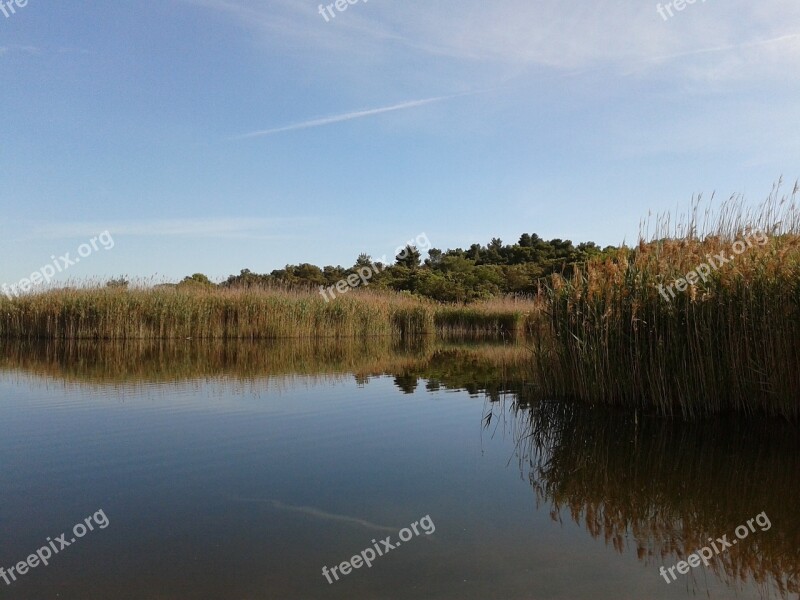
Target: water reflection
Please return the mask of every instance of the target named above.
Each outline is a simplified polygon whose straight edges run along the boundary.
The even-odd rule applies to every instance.
[[[800,514],[797,507],[800,500],[800,441],[797,428],[783,421],[729,417],[690,423],[566,403],[526,401],[523,393],[515,403],[521,467],[527,473],[539,503],[549,506],[554,521],[566,517],[583,526],[590,535],[623,552],[632,547],[637,557],[656,572],[662,565],[668,567],[725,534],[733,540],[735,528],[764,511],[773,525],[764,533],[759,528],[735,546],[713,558],[708,569],[694,569],[670,585],[681,585],[688,577],[690,590],[704,591],[704,578],[709,571],[730,586],[740,588],[749,581],[758,583],[765,598],[774,591],[783,597],[800,593]]]
[[[352,343],[333,340],[267,343],[86,343],[0,344],[0,371],[22,373],[72,385],[131,386],[215,378],[255,381],[301,375],[322,378],[353,378],[361,386],[368,386],[374,378],[388,376],[402,393],[458,389],[487,398],[482,431],[499,432],[514,438],[520,468],[531,484],[539,507],[548,507],[553,521],[571,520],[622,554],[629,553],[653,570],[654,579],[660,566],[670,566],[724,534],[732,538],[735,527],[764,511],[773,525],[769,531],[754,533],[733,548],[717,556],[708,568],[693,569],[671,586],[689,586],[692,592],[705,592],[711,576],[733,589],[756,582],[763,597],[800,595],[800,480],[800,440],[797,427],[781,421],[727,417],[690,423],[568,403],[543,402],[534,398],[535,382],[529,369],[531,352],[522,344],[504,343],[442,342],[429,338],[399,342],[380,337]]]
[[[222,377],[244,380],[304,376],[353,376],[358,384],[368,384],[371,378],[388,375],[393,376],[399,389],[411,394],[423,378],[428,388],[464,389],[476,394],[487,390],[496,400],[502,391],[509,391],[509,384],[501,382],[525,379],[531,355],[525,345],[500,341],[493,343],[464,340],[445,343],[430,337],[399,341],[384,337],[360,340],[295,340],[254,343],[202,342],[98,342],[75,341],[31,343],[12,343],[0,341],[0,371],[21,372],[68,383],[111,385],[129,385],[177,382]]]

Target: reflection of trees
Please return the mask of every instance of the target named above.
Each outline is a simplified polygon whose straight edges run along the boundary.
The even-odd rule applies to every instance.
[[[402,375],[398,375],[394,377],[394,383],[404,394],[412,394],[417,389],[418,379],[415,375],[409,374],[404,374]]]
[[[531,353],[524,346],[506,345],[498,346],[445,346],[437,348],[426,361],[407,365],[396,373],[395,380],[398,387],[405,392],[415,389],[417,380],[426,380],[426,390],[433,391],[440,389],[462,389],[473,395],[484,395],[493,402],[499,402],[505,394],[521,387],[527,376]],[[416,381],[414,387],[409,386],[412,379]]]
[[[355,374],[364,383],[370,374],[378,374],[409,362],[426,361],[433,351],[431,342],[422,341],[412,346],[386,337],[375,337],[357,340],[325,339],[251,342],[199,341],[132,341],[124,342],[50,341],[38,343],[0,341],[0,369],[19,370],[72,382],[112,384],[186,380],[221,376],[244,379],[290,375]]]
[[[764,511],[773,525],[766,533],[758,529],[739,544],[716,557],[708,568],[727,584],[740,584],[753,580],[765,591],[774,586],[782,597],[800,592],[800,481],[800,443],[797,428],[781,421],[727,418],[688,423],[566,403],[547,402],[517,408],[516,417],[522,421],[517,440],[524,443],[523,462],[539,502],[549,504],[554,520],[566,513],[591,534],[622,552],[629,538],[639,558],[654,567],[669,566],[726,533],[732,539],[735,528]]]
[[[474,344],[443,342],[427,337],[396,340],[385,336],[355,340],[332,339],[249,342],[201,341],[137,341],[121,342],[49,341],[40,343],[0,341],[0,369],[21,371],[74,383],[117,384],[133,385],[156,382],[176,382],[209,377],[229,377],[240,380],[299,375],[352,375],[359,385],[367,385],[371,377],[390,375],[401,390],[410,394],[417,388],[420,380],[426,380],[426,389],[451,388],[465,389],[474,394],[485,392],[496,399],[530,362],[530,354],[524,346],[509,344]]]
[[[554,520],[565,514],[619,551],[631,546],[639,558],[656,569],[663,564],[669,566],[707,544],[708,537],[730,536],[736,527],[763,511],[773,523],[770,531],[752,533],[744,542],[716,557],[709,569],[730,585],[752,580],[778,589],[783,596],[800,592],[800,480],[800,433],[787,423],[756,419],[724,418],[688,423],[567,403],[529,401],[533,389],[526,386],[530,354],[523,346],[441,343],[426,337],[399,342],[385,337],[356,341],[330,340],[245,343],[138,342],[120,343],[50,342],[42,344],[0,344],[0,369],[20,371],[77,383],[132,384],[225,376],[239,380],[290,375],[346,374],[365,386],[373,376],[391,375],[398,388],[410,394],[424,381],[426,390],[462,389],[489,397],[491,409],[484,419],[485,428],[503,427],[516,439],[522,462],[539,501],[550,506]],[[512,393],[514,403],[497,402]]]

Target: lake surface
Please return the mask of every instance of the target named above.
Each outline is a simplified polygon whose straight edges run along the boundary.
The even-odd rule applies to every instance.
[[[0,566],[7,571],[64,533],[68,546],[7,584],[0,578],[0,598],[88,600],[97,599],[504,599],[797,598],[800,581],[800,445],[797,428],[778,421],[724,418],[689,424],[642,415],[536,400],[529,351],[521,344],[419,341],[403,344],[380,339],[362,343],[321,342],[137,344],[96,343],[0,346]],[[753,526],[735,545],[668,584],[659,573],[725,534],[730,541],[749,518]],[[387,539],[395,548],[345,575],[340,564]],[[323,567],[339,569],[339,581],[323,576]]]

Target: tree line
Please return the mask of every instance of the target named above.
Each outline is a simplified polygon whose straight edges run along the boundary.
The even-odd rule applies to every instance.
[[[331,286],[357,272],[360,267],[378,266],[370,283],[370,287],[411,293],[444,302],[469,302],[506,294],[534,294],[539,279],[555,272],[568,274],[574,265],[608,253],[616,248],[610,246],[602,248],[592,242],[581,243],[576,246],[569,240],[554,239],[546,241],[535,234],[523,234],[516,244],[505,244],[498,238],[493,238],[487,245],[473,244],[467,249],[458,248],[444,251],[432,247],[424,260],[417,248],[410,246],[396,257],[394,265],[385,265],[373,261],[369,255],[361,253],[351,267],[329,266],[321,267],[307,263],[287,266],[262,275],[244,268],[238,275],[232,275],[218,286],[228,288],[269,287],[280,286],[285,287],[314,288]],[[205,275],[196,274],[183,280],[179,286],[197,285],[215,286]]]

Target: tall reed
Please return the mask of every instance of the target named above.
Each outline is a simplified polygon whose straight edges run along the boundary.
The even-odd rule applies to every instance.
[[[519,330],[520,309],[503,308],[490,304],[472,306],[458,309],[406,294],[384,293],[360,290],[328,302],[315,292],[274,289],[166,288],[131,289],[89,287],[60,289],[10,299],[0,296],[0,338],[15,339],[224,339],[351,338],[377,336],[409,337],[439,333],[450,336],[465,332],[493,334],[503,329]]]
[[[621,248],[615,257],[577,268],[570,280],[557,276],[541,291],[548,308],[551,341],[542,345],[536,357],[542,391],[549,396],[574,397],[594,403],[616,404],[690,416],[731,411],[770,413],[796,419],[800,414],[800,214],[796,207],[797,187],[790,197],[777,198],[777,190],[757,211],[745,212],[739,199],[730,199],[716,214],[708,210],[701,219],[696,203],[686,220],[672,226],[669,215],[660,219],[651,240],[641,239],[636,249]],[[664,297],[658,286],[671,284],[720,252],[736,257],[685,291]],[[758,231],[766,235],[766,244],[751,244],[737,256],[731,253],[733,245]]]

